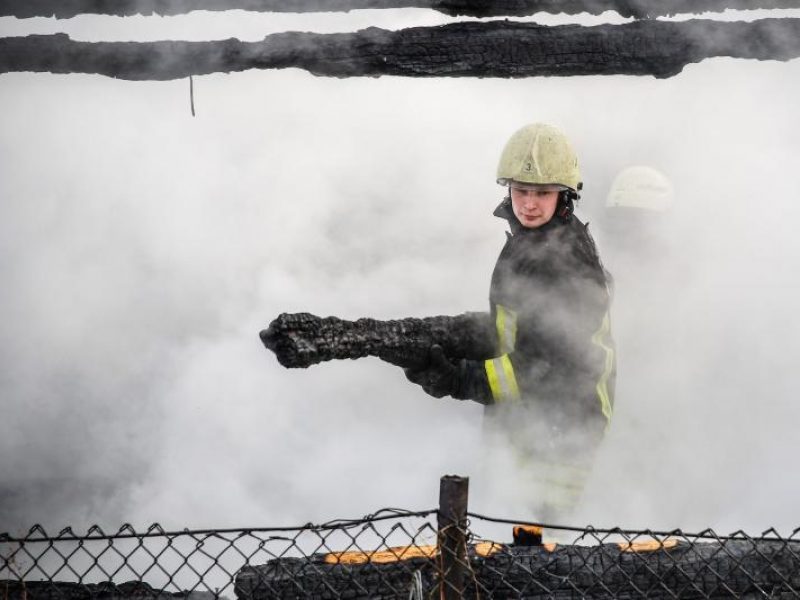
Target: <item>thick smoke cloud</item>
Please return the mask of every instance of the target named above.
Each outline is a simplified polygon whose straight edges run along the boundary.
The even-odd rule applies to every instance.
[[[595,471],[580,519],[600,525],[736,529],[795,526],[798,486],[793,479],[796,368],[799,247],[791,225],[798,217],[792,181],[800,136],[798,62],[764,63],[717,59],[693,66],[669,81],[626,77],[500,81],[468,80],[324,80],[294,71],[210,76],[194,80],[198,118],[190,118],[187,83],[128,83],[97,77],[17,74],[0,77],[0,307],[0,399],[0,530],[20,531],[39,521],[50,527],[161,523],[171,527],[288,524],[358,515],[389,505],[420,509],[435,505],[438,476],[450,471],[473,475],[472,508],[485,513],[524,516],[511,470],[507,487],[487,487],[477,467],[481,461],[480,406],[432,398],[407,383],[400,370],[371,359],[286,372],[260,345],[256,332],[279,312],[304,310],[350,318],[449,314],[486,308],[489,273],[504,239],[502,223],[490,216],[503,191],[493,183],[495,161],[507,136],[526,121],[551,121],[569,133],[581,157],[586,188],[579,215],[591,222],[604,259],[618,281],[613,317],[620,362],[617,413]],[[663,224],[665,245],[651,256],[631,257],[604,222],[603,202],[615,173],[628,164],[651,164],[671,176],[676,192],[674,211]]]

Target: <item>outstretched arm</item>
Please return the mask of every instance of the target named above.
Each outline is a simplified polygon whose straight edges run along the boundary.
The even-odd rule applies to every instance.
[[[439,316],[424,318],[410,318],[385,321],[367,318],[349,321],[333,317],[322,318],[309,313],[280,314],[260,335],[263,344],[275,353],[280,363],[287,368],[304,368],[320,362],[337,359],[354,359],[372,355],[404,368],[422,368],[428,365],[430,348],[438,344],[448,357],[454,359],[482,359],[493,354],[495,347],[494,327],[489,313],[475,313],[453,316]]]

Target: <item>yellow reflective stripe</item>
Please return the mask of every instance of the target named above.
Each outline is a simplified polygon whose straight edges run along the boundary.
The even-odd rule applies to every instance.
[[[487,377],[493,398],[497,402],[511,401],[519,400],[520,396],[519,390],[511,361],[507,354],[494,359],[486,360],[484,364]]]
[[[508,351],[506,347],[507,343],[505,332],[505,310],[501,305],[497,305],[496,325],[498,340],[498,347],[501,354]]]
[[[533,459],[521,452],[517,455],[520,471],[525,473],[532,486],[536,486],[537,494],[536,502],[563,511],[570,511],[577,506],[583,493],[591,471],[588,467],[573,463],[563,463]]]
[[[518,461],[521,467],[527,472],[536,474],[536,478],[559,483],[571,487],[582,487],[591,473],[591,467],[584,464],[575,462],[569,463],[537,460],[519,451],[518,457]]]
[[[498,347],[501,354],[512,352],[515,346],[517,331],[517,317],[515,312],[501,305],[496,305],[496,326],[498,338]]]
[[[605,353],[604,369],[600,377],[596,386],[596,390],[601,403],[601,411],[609,422],[613,412],[613,407],[608,388],[608,380],[613,370],[614,364],[614,349],[607,344],[606,340],[610,330],[610,317],[607,311],[603,319],[600,327],[592,337],[592,343],[602,348]]]
[[[494,361],[490,359],[485,361],[484,365],[493,399],[497,402],[502,400],[502,391],[495,366]]]

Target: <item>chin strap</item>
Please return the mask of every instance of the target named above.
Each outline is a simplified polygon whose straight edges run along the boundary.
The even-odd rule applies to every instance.
[[[577,191],[571,189],[567,189],[559,193],[559,198],[556,210],[556,214],[563,222],[569,222],[575,209],[575,204],[580,198],[580,191],[582,188],[582,182],[578,182]]]
[[[559,193],[559,197],[556,211],[556,215],[564,222],[569,222],[574,211],[574,202],[578,194],[570,190],[566,190]]]

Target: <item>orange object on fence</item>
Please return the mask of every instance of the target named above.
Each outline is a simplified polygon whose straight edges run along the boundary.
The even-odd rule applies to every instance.
[[[643,542],[620,542],[618,545],[621,552],[650,552],[669,549],[675,547],[678,542],[674,539],[666,539],[662,541],[658,540],[654,540]]]
[[[335,552],[327,554],[324,559],[325,564],[357,564],[374,563],[381,564],[394,562],[416,558],[434,558],[438,553],[437,547],[433,545],[427,546],[415,546],[393,547],[380,551],[365,552],[361,551]]]

